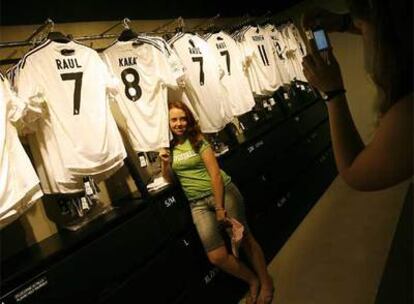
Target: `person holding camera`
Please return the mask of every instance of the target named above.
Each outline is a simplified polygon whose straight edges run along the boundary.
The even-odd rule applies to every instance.
[[[346,91],[339,66],[334,56],[331,47],[327,52],[327,61],[323,59],[311,39],[309,54],[302,59],[303,71],[310,84],[322,92],[326,97],[334,154],[339,173],[348,185],[358,190],[369,191],[384,189],[395,185],[413,176],[413,8],[413,2],[409,0],[351,0],[349,1],[350,14],[339,15],[321,9],[303,14],[302,25],[305,30],[320,27],[330,31],[347,31],[361,34],[363,39],[365,68],[373,80],[378,90],[380,101],[380,121],[373,139],[368,145],[364,145],[352,119],[346,97]]]
[[[226,173],[220,169],[213,150],[202,134],[198,125],[193,115],[187,106],[181,102],[169,102],[169,124],[173,137],[170,150],[164,149],[160,153],[163,177],[168,181],[172,181],[172,169],[177,177],[189,201],[193,220],[209,260],[214,265],[226,272],[246,282],[249,286],[249,292],[246,299],[248,303],[266,304],[271,303],[273,296],[273,281],[267,270],[264,255],[260,246],[252,235],[246,222],[242,195]],[[253,269],[249,267],[226,248],[221,229],[232,225],[234,219],[242,224],[244,229],[241,245]]]

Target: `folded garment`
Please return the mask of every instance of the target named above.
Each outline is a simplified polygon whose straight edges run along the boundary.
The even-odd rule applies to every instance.
[[[229,217],[229,218],[225,219],[231,224],[231,228],[227,229],[227,231],[230,237],[231,241],[232,252],[235,257],[238,257],[239,249],[241,243],[243,238],[244,230],[244,226],[238,221],[234,218]]]

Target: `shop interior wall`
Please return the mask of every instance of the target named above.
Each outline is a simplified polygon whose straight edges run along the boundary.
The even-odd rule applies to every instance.
[[[363,59],[362,40],[360,36],[350,34],[338,33],[329,35],[336,56],[341,66],[351,110],[358,129],[366,143],[371,138],[376,121],[375,103],[376,97],[375,88],[363,69]],[[57,232],[56,225],[47,218],[43,202],[39,202],[28,212],[20,218],[19,223],[25,229],[27,245],[41,241]],[[88,22],[56,24],[54,30],[73,35],[75,37],[79,36],[100,34],[118,21],[109,22]],[[296,24],[300,24],[300,16],[303,11],[317,5],[334,11],[341,12],[345,10],[345,2],[340,0],[330,1],[319,0],[321,1],[305,1],[277,15],[278,19],[283,20],[289,18],[293,18]],[[106,203],[110,203],[111,192],[116,192],[120,189],[127,189],[132,192],[136,192],[137,190],[131,177],[124,169],[108,183],[99,185],[102,191],[101,198]],[[0,27],[0,42],[25,40],[39,25],[6,26]],[[130,25],[135,31],[142,32],[151,31],[169,20],[132,20]],[[28,51],[27,47],[10,48],[0,49],[0,59],[15,58],[20,58]],[[113,39],[105,40],[87,41],[86,44],[94,48],[101,48],[110,44]],[[201,23],[204,19],[185,19],[186,27],[191,28]],[[216,24],[225,24],[239,21],[241,18],[220,18]],[[110,33],[117,33],[123,29],[118,27]],[[7,66],[1,66],[0,69],[4,72]],[[110,184],[113,189],[108,189],[107,184]]]
[[[23,227],[25,235],[25,245],[28,246],[34,243],[39,242],[56,233],[58,230],[54,222],[46,215],[57,211],[56,206],[45,206],[45,204],[57,204],[53,201],[40,200],[34,206],[14,223],[15,226]],[[101,201],[105,204],[109,204],[113,201],[131,194],[134,196],[139,196],[139,192],[133,179],[126,168],[126,166],[108,180],[98,184],[101,191],[100,196]],[[113,20],[115,21],[95,22],[63,23],[54,25],[54,31],[59,31],[66,34],[70,34],[76,37],[100,34],[121,20]],[[40,25],[21,25],[17,26],[0,26],[0,42],[23,41],[27,39]],[[137,32],[146,32],[151,31],[171,20],[166,20],[132,20],[129,24],[130,28]],[[25,46],[23,47],[13,47],[0,49],[0,59],[17,59],[23,57],[32,46]],[[114,38],[93,40],[81,42],[91,47],[97,49],[103,48],[111,44]],[[207,19],[185,19],[185,27],[189,29],[201,24]],[[218,25],[236,22],[241,18],[222,18],[216,22]],[[118,26],[106,34],[115,34],[119,33],[123,30],[123,26]],[[4,74],[11,65],[2,65],[0,69]],[[135,164],[139,163],[134,155],[128,154]],[[166,28],[165,30],[175,30],[175,24]],[[15,227],[11,227],[10,231],[21,231],[21,229],[15,229]],[[19,243],[9,245],[19,247],[23,246]],[[151,172],[143,172],[145,174],[151,174]],[[16,239],[8,236],[7,239]],[[148,166],[148,171],[152,168]]]

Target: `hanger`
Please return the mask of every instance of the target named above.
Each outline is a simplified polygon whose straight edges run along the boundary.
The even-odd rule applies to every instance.
[[[127,41],[135,39],[138,37],[138,34],[131,29],[129,28],[124,30],[123,30],[117,39],[119,40],[117,41]]]
[[[68,37],[63,34],[63,33],[55,31],[52,31],[48,33],[47,38],[53,41],[61,43],[67,43],[71,41],[73,41]]]

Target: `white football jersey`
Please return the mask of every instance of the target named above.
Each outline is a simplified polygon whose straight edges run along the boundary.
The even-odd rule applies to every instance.
[[[288,72],[290,63],[286,56],[286,44],[281,33],[277,29],[274,25],[269,24],[265,26],[265,32],[270,38],[273,44],[275,50],[274,54],[275,58],[283,83],[288,84],[292,81],[294,77]]]
[[[39,185],[39,180],[30,161],[30,160],[19,140],[16,130],[9,120],[9,111],[13,108],[13,104],[15,96],[12,96],[7,80],[0,74],[0,227],[4,226],[9,223],[26,210],[43,195]]]
[[[274,54],[275,50],[269,36],[266,33],[261,27],[249,27],[248,29],[243,31],[240,43],[248,63],[249,75],[256,75],[257,80],[251,80],[251,84],[257,83],[258,87],[252,87],[253,92],[257,95],[269,95],[276,91],[279,87],[283,85],[279,70],[276,63]]]
[[[108,100],[109,92],[115,90],[106,66],[94,50],[73,41],[62,43],[48,40],[25,55],[21,63],[16,84],[19,97],[25,100],[29,100],[35,96],[41,96],[45,101],[44,119],[38,121],[39,126],[36,132],[43,132],[47,142],[52,133],[57,144],[63,166],[71,175],[90,175],[103,174],[116,164],[122,162],[126,155],[122,140],[109,108]],[[55,152],[46,150],[43,159]]]
[[[175,79],[179,79],[183,77],[184,75],[184,67],[180,59],[176,53],[163,38],[155,36],[143,36],[146,38],[156,42],[161,48],[163,52],[168,59],[168,62],[172,70]]]
[[[239,48],[239,47],[232,37],[222,31],[218,33],[212,34],[205,37],[211,48],[217,51],[216,54],[220,62],[221,67],[223,67],[225,72],[222,81],[228,92],[229,99],[231,106],[233,116],[239,116],[251,110],[255,103],[253,95],[247,78],[243,68],[244,57]]]
[[[302,62],[302,58],[306,55],[306,46],[301,37],[298,30],[293,23],[288,23],[283,27],[282,32],[283,36],[284,36],[287,47],[288,58],[290,59],[292,66],[293,70],[297,80],[308,82],[303,74]]]
[[[115,97],[127,127],[128,137],[133,149],[138,152],[156,151],[160,148],[169,146],[169,133],[167,91],[167,87],[177,88],[177,79],[183,76],[181,68],[181,76],[178,68],[171,66],[163,48],[160,44],[153,40],[143,37],[138,37],[137,39],[128,41],[118,41],[103,52],[104,58],[110,69],[113,75],[119,79],[119,94]]]
[[[231,107],[228,98],[227,92],[220,79],[224,75],[224,71],[220,67],[215,52],[204,39],[198,36],[187,33],[179,33],[169,41],[171,47],[179,57],[185,68],[185,93],[192,107],[197,114],[202,132],[207,133],[214,133],[223,129],[227,123],[231,122]]]

